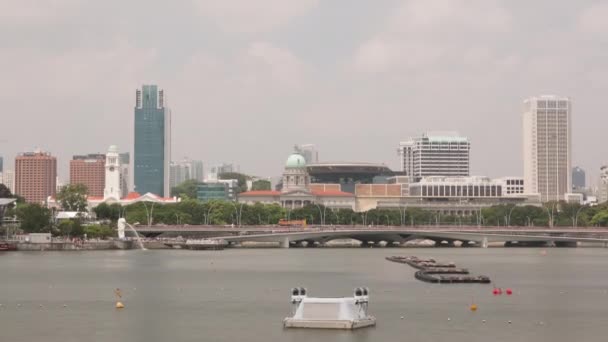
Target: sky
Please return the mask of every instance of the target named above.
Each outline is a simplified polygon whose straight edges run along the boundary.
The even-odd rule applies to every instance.
[[[321,161],[356,161],[379,162],[398,170],[398,142],[427,131],[457,131],[471,139],[471,174],[493,176],[522,176],[522,101],[528,96],[555,94],[573,98],[573,163],[586,169],[589,178],[597,178],[600,166],[608,162],[603,145],[608,119],[604,102],[608,91],[608,1],[503,0],[221,0],[126,1],[32,0],[0,0],[0,154],[5,158],[5,168],[12,168],[15,154],[39,148],[57,155],[60,177],[68,180],[68,165],[71,155],[102,152],[115,143],[122,152],[132,150],[135,90],[143,84],[157,84],[164,90],[173,115],[173,159],[189,158],[203,160],[207,166],[223,161],[238,164],[243,172],[263,177],[279,175],[295,143],[311,143],[317,146]]]

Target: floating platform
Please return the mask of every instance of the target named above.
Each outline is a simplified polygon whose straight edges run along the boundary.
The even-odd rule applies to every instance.
[[[359,288],[355,289],[353,297],[335,298],[322,298],[308,297],[306,289],[301,287],[292,289],[291,303],[292,303],[293,316],[284,319],[283,324],[285,328],[339,329],[349,330],[373,326],[376,324],[376,317],[367,314],[367,309],[369,301],[369,294],[367,288]]]
[[[165,245],[171,248],[178,249],[203,250],[223,250],[227,244],[225,241],[212,239],[201,239],[199,240],[188,240],[184,242],[172,243],[165,243]]]
[[[483,275],[475,276],[469,275],[469,270],[465,268],[457,268],[454,263],[441,263],[437,262],[433,259],[422,259],[412,256],[407,257],[401,256],[392,256],[390,257],[386,257],[387,260],[394,262],[406,264],[419,270],[415,274],[415,278],[422,281],[432,283],[444,283],[448,284],[461,283],[477,283],[488,284],[492,282],[489,277]]]

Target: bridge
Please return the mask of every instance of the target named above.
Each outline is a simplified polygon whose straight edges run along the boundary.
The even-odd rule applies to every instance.
[[[436,226],[401,227],[325,226],[301,228],[289,228],[273,226],[232,227],[221,226],[139,226],[135,229],[144,236],[163,236],[205,237],[224,240],[232,244],[247,242],[274,242],[285,248],[292,246],[313,246],[322,245],[330,241],[340,239],[352,239],[360,241],[363,246],[380,244],[391,246],[414,240],[433,240],[436,245],[447,246],[454,246],[458,241],[463,246],[474,246],[487,247],[489,243],[502,242],[505,246],[518,245],[526,245],[539,246],[549,244],[553,244],[557,246],[576,246],[578,242],[597,243],[608,247],[608,229],[600,228],[559,228],[537,227],[502,227]]]

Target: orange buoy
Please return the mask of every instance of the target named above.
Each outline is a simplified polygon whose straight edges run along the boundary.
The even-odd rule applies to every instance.
[[[473,312],[475,312],[477,309],[477,305],[475,304],[471,304],[470,306],[470,310]]]

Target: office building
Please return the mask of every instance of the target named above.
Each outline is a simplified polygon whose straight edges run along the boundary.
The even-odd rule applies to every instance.
[[[538,97],[532,97],[524,101],[523,126],[523,157],[525,194],[539,194],[542,202],[565,200],[565,194],[571,192],[571,102],[570,98],[551,95],[546,95]]]
[[[90,154],[86,155],[75,155],[70,162],[70,184],[80,184],[86,186],[88,196],[100,197],[103,196],[105,181],[105,155],[101,154]]]
[[[399,151],[401,166],[401,170],[414,181],[430,176],[469,176],[470,170],[470,143],[468,138],[461,136],[455,132],[428,132],[419,137],[411,138],[407,141],[401,142],[399,147]]]
[[[15,193],[23,198],[30,203],[44,203],[49,196],[55,196],[56,192],[57,174],[57,162],[55,157],[46,152],[36,151],[21,154],[15,158]]]
[[[318,151],[316,150],[316,146],[313,144],[303,144],[301,145],[296,145],[295,147],[295,151],[304,157],[306,164],[312,164],[317,163],[319,162]]]
[[[127,152],[123,153],[119,153],[119,158],[121,174],[121,194],[125,195],[132,191],[132,180],[130,168],[130,154]]]
[[[187,180],[195,180],[199,182],[203,182],[203,165],[202,161],[192,160],[185,158],[178,162],[172,162],[170,169],[170,183],[172,188],[178,185]]]
[[[0,183],[4,184],[11,192],[13,194],[15,193],[14,180],[14,172],[11,170],[4,170],[0,175]]]
[[[214,182],[218,180],[220,175],[224,173],[228,173],[239,172],[239,168],[232,164],[224,163],[216,165],[215,165],[211,167],[205,180],[205,181]]]
[[[608,201],[608,166],[602,166],[600,169],[600,178],[597,196],[598,203],[603,203]]]
[[[135,191],[142,194],[149,193],[165,197],[169,196],[170,191],[169,186],[171,151],[171,111],[166,105],[166,98],[163,90],[159,90],[156,85],[143,85],[141,90],[136,90],[136,105],[134,111],[134,179]]]
[[[586,186],[586,175],[585,170],[577,166],[572,169],[572,186],[573,190],[577,190],[584,189]]]
[[[226,182],[205,182],[197,185],[197,199],[201,201],[220,200],[232,200],[234,196],[234,189],[230,190],[230,183]]]

